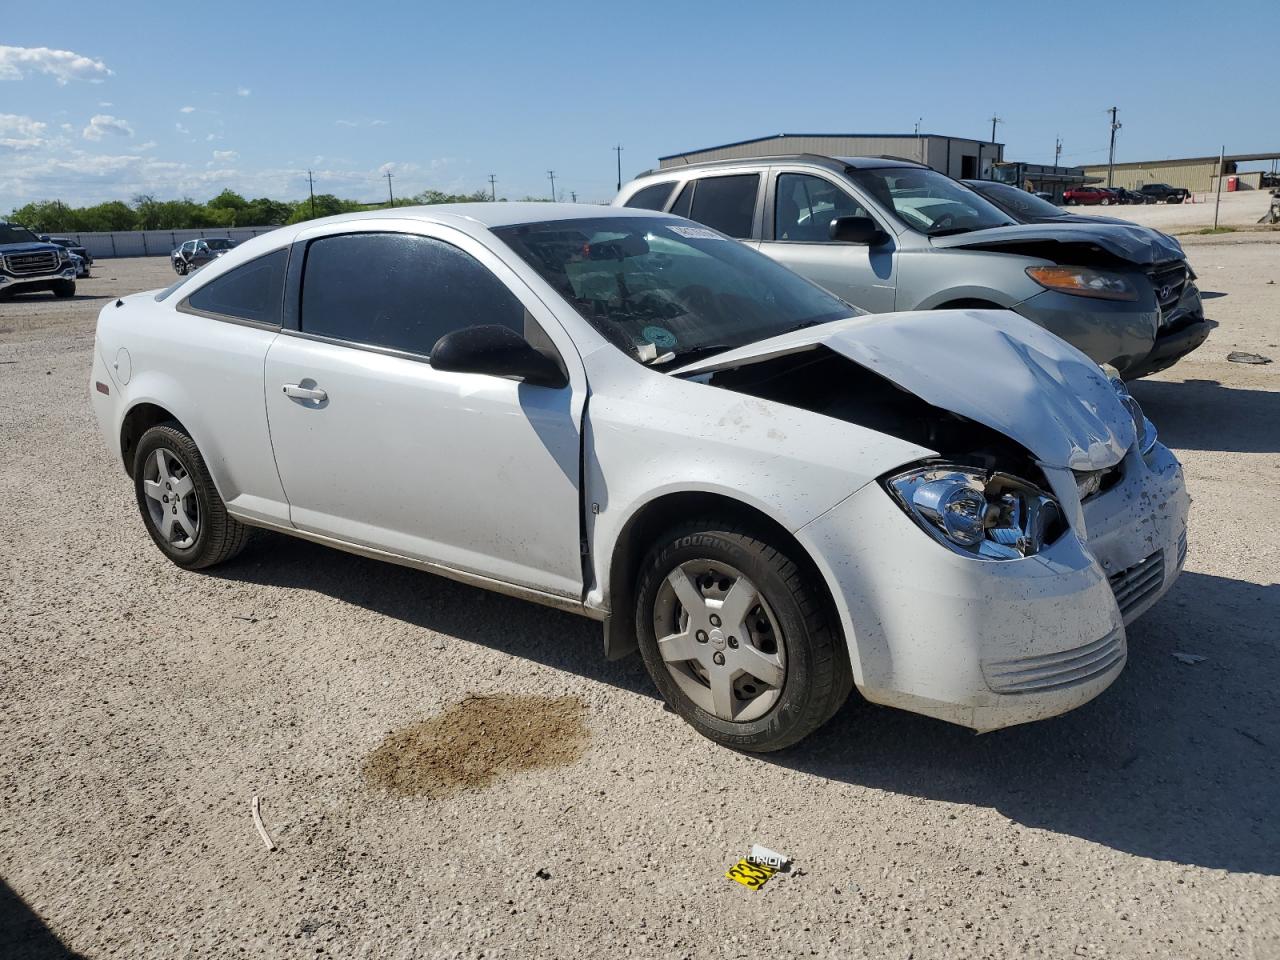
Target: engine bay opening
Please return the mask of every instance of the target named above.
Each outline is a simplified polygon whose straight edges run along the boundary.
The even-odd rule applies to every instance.
[[[795,407],[867,428],[935,450],[946,460],[1019,476],[1048,490],[1047,481],[1031,453],[1012,439],[980,423],[932,405],[863,366],[822,345],[794,353],[712,372],[707,382],[713,386]]]

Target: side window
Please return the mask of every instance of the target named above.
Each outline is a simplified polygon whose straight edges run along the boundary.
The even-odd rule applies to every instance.
[[[287,248],[282,248],[241,265],[196,290],[182,304],[196,311],[280,326],[285,272],[288,254]]]
[[[692,200],[696,181],[690,181],[684,187],[672,208],[669,212],[682,217],[689,218],[691,213]]]
[[[662,211],[674,188],[674,182],[669,181],[651,185],[640,190],[625,203],[625,207]]]
[[[804,242],[829,242],[829,226],[833,219],[846,216],[868,216],[867,211],[847,193],[823,178],[801,174],[780,174],[777,179],[775,206],[775,239],[779,241]]]
[[[696,181],[690,218],[713,228],[733,238],[744,239],[750,237],[758,192],[760,177],[756,174],[716,177],[707,177]]]
[[[501,324],[525,335],[524,306],[492,272],[465,252],[445,242],[419,235],[388,233],[357,233],[321,238],[309,244],[303,276],[300,321],[301,331],[325,337],[428,356],[439,338],[453,331],[475,325]]]

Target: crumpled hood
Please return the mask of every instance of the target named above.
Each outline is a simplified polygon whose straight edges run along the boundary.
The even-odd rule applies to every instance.
[[[1094,245],[1120,258],[1141,266],[1185,258],[1185,254],[1177,241],[1153,229],[1133,224],[1111,223],[1084,223],[1068,222],[1012,225],[935,238],[931,242],[935,248],[972,248],[995,249],[1047,241],[1069,244]]]
[[[1010,310],[946,310],[869,315],[826,324],[741,347],[673,371],[678,376],[739,366],[818,347],[826,347],[878,374],[930,404],[979,422],[1017,441],[1046,466],[1085,471],[1102,469],[1119,462],[1137,438],[1133,421],[1099,366],[1072,346]]]

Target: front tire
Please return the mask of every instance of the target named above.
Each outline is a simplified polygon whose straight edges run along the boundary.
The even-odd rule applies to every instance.
[[[173,422],[150,427],[139,441],[133,465],[136,498],[146,528],[155,543],[172,562],[186,569],[202,569],[226,561],[240,552],[248,541],[249,529],[229,515],[194,441]]]
[[[51,289],[55,297],[61,299],[73,297],[76,291],[76,284],[74,280],[56,280],[51,285]]]
[[[705,521],[678,527],[659,538],[642,563],[637,591],[636,632],[643,660],[656,686],[672,709],[700,733],[719,744],[744,751],[761,752],[780,750],[801,740],[830,719],[846,699],[853,684],[848,657],[816,575],[783,552],[742,527],[727,522]]]

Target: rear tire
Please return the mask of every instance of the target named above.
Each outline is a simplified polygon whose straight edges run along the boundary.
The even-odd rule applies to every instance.
[[[144,524],[157,547],[175,564],[186,569],[202,569],[224,562],[239,553],[247,543],[251,530],[228,514],[196,443],[173,421],[149,428],[139,440],[133,466],[135,493]]]
[[[69,298],[74,296],[76,291],[76,285],[74,280],[57,280],[52,283],[50,288],[56,298]]]
[[[751,752],[776,751],[795,744],[829,720],[846,700],[853,682],[845,645],[816,574],[745,528],[725,521],[709,520],[685,524],[662,535],[641,563],[635,615],[640,652],[653,681],[671,708],[703,735],[723,746]],[[740,587],[745,600],[734,600]],[[724,611],[723,623],[713,615]]]

